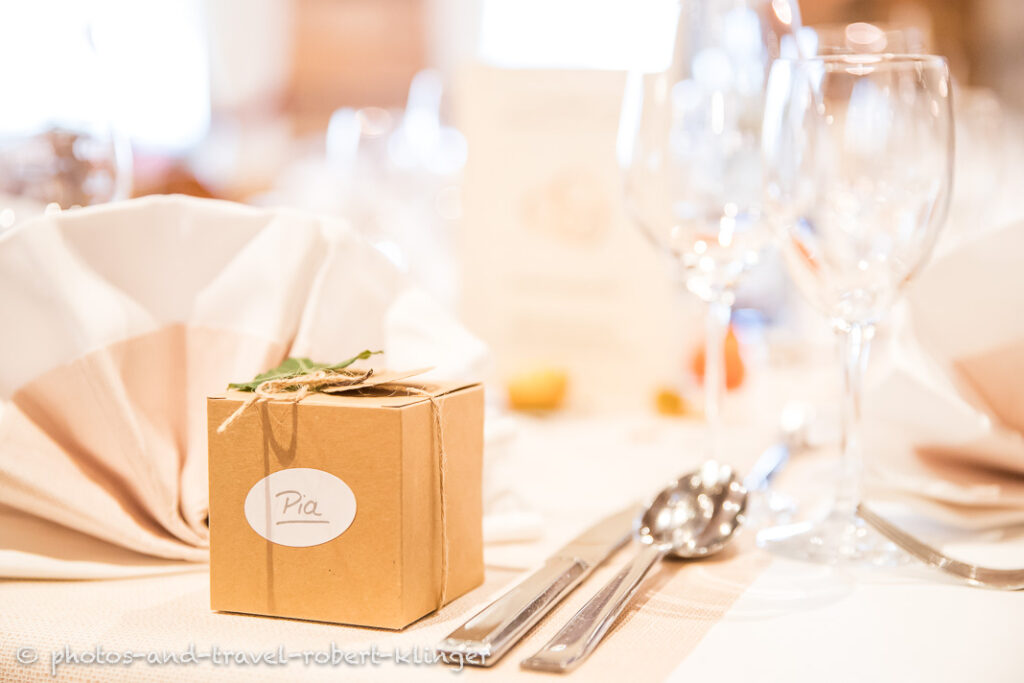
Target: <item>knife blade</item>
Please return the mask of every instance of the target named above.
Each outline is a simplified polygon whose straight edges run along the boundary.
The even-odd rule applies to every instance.
[[[475,615],[445,638],[436,649],[442,655],[464,663],[487,667],[494,664],[532,628],[595,569],[630,539],[632,527],[640,508],[633,504],[599,521],[548,558],[542,567]]]

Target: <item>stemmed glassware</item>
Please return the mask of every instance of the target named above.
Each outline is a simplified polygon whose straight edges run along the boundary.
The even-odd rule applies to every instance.
[[[4,108],[0,123],[0,232],[46,209],[65,209],[127,198],[131,189],[131,153],[127,138],[115,127],[109,105],[111,100],[108,68],[94,47],[88,22],[78,20],[72,12],[56,17],[48,4],[23,3],[0,28],[0,56],[6,57],[6,68],[0,70],[0,90],[4,97]]]
[[[885,53],[922,53],[928,50],[927,32],[913,25],[876,22],[869,23],[861,21],[853,23],[815,26],[810,29],[814,44],[814,49],[808,51],[818,55]],[[812,41],[808,37],[807,44]]]
[[[862,465],[861,416],[861,386],[875,327],[901,291],[927,261],[945,218],[952,185],[954,130],[950,77],[946,61],[939,56],[862,54],[775,61],[770,75],[764,115],[765,209],[778,223],[786,259],[798,287],[828,316],[842,343],[844,391],[841,479],[832,511],[821,521],[763,531],[759,540],[784,554],[817,561],[880,564],[897,559],[890,545],[867,529],[854,513],[860,494]]]
[[[711,437],[709,457],[720,458],[720,407],[725,388],[724,347],[736,285],[742,275],[757,263],[771,236],[762,215],[761,128],[767,74],[773,59],[783,56],[797,57],[797,32],[800,26],[798,5],[793,0],[681,0],[676,4],[675,29],[667,61],[659,70],[630,72],[624,92],[617,145],[628,211],[649,238],[679,270],[686,288],[708,304],[704,382],[705,412]]]

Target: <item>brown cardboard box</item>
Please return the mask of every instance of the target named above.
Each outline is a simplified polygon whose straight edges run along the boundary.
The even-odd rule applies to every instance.
[[[208,399],[211,548],[211,609],[398,629],[437,609],[442,586],[442,543],[438,446],[431,402],[422,395],[338,395],[312,394],[297,404],[280,402],[258,403],[246,410],[223,434],[216,429],[251,394],[231,391]],[[447,602],[481,584],[483,577],[481,476],[483,437],[483,392],[481,386],[439,385],[424,387],[437,397],[447,463],[445,485],[448,555]]]

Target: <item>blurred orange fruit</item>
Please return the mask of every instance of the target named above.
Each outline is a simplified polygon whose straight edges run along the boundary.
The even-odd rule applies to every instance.
[[[726,387],[730,390],[735,389],[742,385],[745,377],[745,366],[743,362],[738,341],[730,325],[725,341],[724,347],[726,378]],[[705,364],[705,349],[703,345],[694,355],[692,359],[691,368],[696,377],[703,383]]]
[[[565,397],[568,381],[567,373],[563,369],[548,367],[538,367],[513,375],[507,382],[508,401],[511,408],[517,410],[555,410],[560,407]]]
[[[667,416],[692,416],[697,414],[690,402],[676,391],[669,388],[659,388],[655,395],[655,408],[659,414]]]

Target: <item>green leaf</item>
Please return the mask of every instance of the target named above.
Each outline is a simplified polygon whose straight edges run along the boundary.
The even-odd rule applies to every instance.
[[[289,357],[276,367],[259,374],[250,381],[229,384],[228,388],[242,391],[253,392],[263,381],[285,379],[301,375],[318,370],[342,370],[357,361],[369,359],[373,355],[382,353],[382,351],[375,351],[365,350],[355,356],[339,363],[333,364],[316,363],[308,358],[301,358]]]

